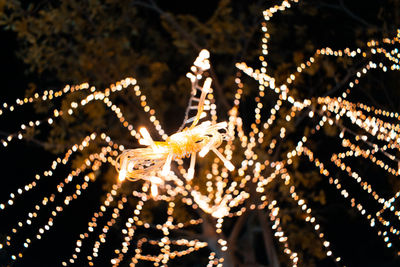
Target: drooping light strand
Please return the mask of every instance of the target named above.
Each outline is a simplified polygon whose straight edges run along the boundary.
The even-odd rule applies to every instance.
[[[51,177],[56,169],[60,164],[66,165],[73,154],[78,151],[82,151],[90,145],[88,144],[96,138],[96,134],[92,133],[91,135],[86,136],[80,144],[76,144],[65,153],[64,157],[59,157],[54,161],[52,162],[51,169],[43,172],[44,177]],[[14,204],[16,198],[24,193],[29,191],[36,187],[43,177],[39,174],[35,174],[35,180],[17,189],[15,193],[10,193],[10,198],[6,201],[4,203],[0,203],[0,211],[5,209],[9,206]]]
[[[106,194],[106,197],[104,201],[100,206],[99,211],[95,212],[92,217],[90,221],[88,223],[88,227],[87,232],[80,234],[79,237],[76,242],[76,247],[74,248],[74,252],[70,258],[66,261],[63,261],[62,264],[64,266],[68,266],[68,264],[74,264],[76,259],[77,259],[80,252],[81,252],[81,248],[84,240],[88,238],[91,232],[93,232],[98,225],[96,222],[102,217],[103,217],[105,213],[109,207],[113,202],[121,185],[121,183],[117,183],[119,184],[114,184],[111,191]],[[91,260],[90,255],[87,260]]]

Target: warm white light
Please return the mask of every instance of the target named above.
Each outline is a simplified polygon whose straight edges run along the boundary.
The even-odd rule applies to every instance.
[[[172,154],[169,154],[165,163],[162,170],[161,174],[162,176],[166,176],[168,175],[170,171],[170,167],[172,159]]]
[[[202,91],[208,93],[211,86],[212,80],[209,76],[207,79],[206,77],[206,79],[203,86]]]
[[[158,186],[155,184],[151,184],[151,194],[154,198],[155,197],[158,195]]]
[[[121,181],[121,182],[125,180],[126,176],[127,173],[125,169],[121,169],[119,172],[119,176],[118,177],[119,181]]]
[[[200,57],[206,59],[208,59],[210,56],[210,52],[208,50],[204,49],[200,51],[199,56]]]
[[[141,127],[139,130],[140,134],[142,135],[143,139],[140,139],[139,142],[141,144],[153,147],[155,148],[156,147],[154,142],[151,136],[145,127]]]
[[[222,160],[225,166],[229,171],[233,171],[235,169],[234,165],[223,156],[215,147],[211,147],[211,148],[216,155]]]
[[[209,151],[212,145],[212,141],[211,140],[209,144],[208,144],[204,147],[203,147],[199,153],[200,158],[201,157],[204,157]]]

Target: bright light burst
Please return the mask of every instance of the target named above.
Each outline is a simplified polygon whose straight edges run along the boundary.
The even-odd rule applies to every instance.
[[[72,202],[81,196],[96,179],[100,167],[104,164],[114,165],[120,171],[114,185],[88,223],[87,231],[80,234],[70,258],[61,260],[63,267],[76,262],[87,239],[101,225],[97,222],[112,209],[109,219],[103,226],[86,262],[93,266],[101,245],[107,242],[107,234],[127,206],[128,198],[135,198],[136,205],[121,231],[122,242],[110,262],[112,266],[117,266],[125,259],[133,266],[142,260],[152,262],[155,266],[167,265],[170,260],[207,247],[211,250],[208,266],[220,266],[224,263],[223,252],[229,250],[229,243],[221,232],[225,219],[242,215],[248,209],[263,209],[268,211],[275,235],[295,267],[299,261],[299,255],[290,248],[287,237],[280,222],[280,210],[277,200],[267,198],[266,187],[278,177],[289,188],[290,196],[299,206],[299,211],[304,213],[304,220],[312,225],[327,255],[337,262],[341,262],[341,258],[333,254],[330,243],[308,204],[298,194],[288,171],[294,157],[305,156],[357,211],[366,218],[389,248],[393,246],[393,240],[397,240],[400,232],[384,213],[389,212],[400,220],[400,213],[392,206],[399,196],[400,192],[387,199],[383,197],[344,160],[350,157],[363,157],[392,175],[398,176],[400,163],[395,154],[399,149],[400,137],[399,114],[358,103],[349,102],[346,98],[359,83],[359,78],[373,69],[379,69],[385,72],[399,70],[399,50],[394,47],[400,43],[400,30],[395,38],[368,42],[369,51],[344,49],[335,51],[328,47],[317,50],[313,56],[298,66],[296,72],[288,75],[285,83],[277,84],[276,79],[268,74],[268,44],[270,37],[266,23],[278,12],[289,8],[298,1],[286,1],[263,12],[265,20],[261,28],[264,34],[262,41],[261,69],[253,69],[243,62],[237,63],[237,68],[258,82],[259,87],[254,116],[255,120],[248,134],[243,129],[243,120],[238,112],[244,90],[240,75],[236,78],[237,88],[233,105],[227,122],[218,122],[211,80],[206,71],[210,68],[209,51],[202,50],[187,76],[192,85],[192,93],[181,130],[170,136],[166,135],[155,115],[155,110],[149,106],[135,79],[127,78],[101,91],[84,83],[77,86],[68,86],[57,92],[50,90],[29,98],[17,99],[14,104],[3,104],[0,116],[28,103],[51,100],[79,90],[89,90],[88,95],[79,102],[71,102],[67,114],[55,108],[46,120],[31,121],[21,124],[21,130],[0,140],[5,148],[16,139],[23,139],[27,130],[45,124],[52,124],[63,116],[71,116],[77,109],[95,101],[101,101],[117,117],[121,124],[144,148],[128,149],[116,143],[105,133],[92,133],[55,160],[47,171],[34,175],[34,180],[10,194],[10,198],[0,204],[0,212],[22,199],[23,195],[51,176],[59,165],[66,165],[74,154],[87,149],[92,142],[100,142],[104,145],[95,153],[90,154],[81,166],[71,171],[56,187],[56,191],[45,196],[36,202],[34,208],[14,225],[0,245],[0,249],[9,251],[11,262],[23,257],[23,251],[43,237],[52,227],[57,216]],[[369,61],[356,74],[339,98],[321,97],[314,99],[298,99],[291,94],[291,85],[302,72],[322,56],[370,58],[374,54],[383,54],[389,63]],[[277,119],[279,110],[284,105],[291,107],[285,118],[288,122],[303,112],[318,120],[309,136],[302,136],[284,159],[271,162],[260,160],[264,157],[255,153],[255,147],[265,144],[264,135]],[[331,160],[346,176],[353,178],[381,209],[377,212],[362,204],[345,187],[338,178],[333,178],[327,164],[321,161],[307,145],[307,141],[327,123],[341,129],[338,136],[347,152],[332,153]],[[202,218],[179,223],[173,215],[178,201],[185,206],[201,210],[215,217],[215,232],[218,237],[216,246],[211,246],[206,240],[179,238],[173,233],[183,228],[203,224]],[[127,121],[120,108],[110,101],[110,94],[133,88],[148,118],[164,141],[154,141],[146,128],[138,128]],[[150,201],[164,201],[168,204],[166,221],[161,224],[152,224],[141,216],[144,206]],[[22,245],[14,245],[14,237],[22,228],[30,226],[41,214],[41,210],[50,203],[52,207],[47,222],[26,238]],[[213,163],[206,175],[205,192],[200,189],[195,168],[197,155],[203,157],[213,151]],[[266,120],[260,120],[263,109],[262,98],[268,93],[277,94],[278,98]],[[133,192],[129,197],[119,192],[123,184],[142,180],[141,189]],[[145,237],[134,239],[137,229],[152,229],[161,232],[163,237],[156,239]],[[287,130],[283,127],[278,135],[268,145],[270,155],[276,147],[276,143],[285,138]],[[144,245],[157,247],[160,254],[150,255],[143,252]],[[251,199],[250,188],[252,184],[255,188],[257,202],[246,205]],[[79,178],[71,194],[64,193],[64,189]],[[233,162],[232,158],[235,153],[241,153],[241,162]],[[190,157],[188,170],[184,169],[184,157]],[[356,130],[343,126],[343,121],[351,123]],[[232,180],[232,171],[240,180]],[[273,170],[266,177],[266,169]]]

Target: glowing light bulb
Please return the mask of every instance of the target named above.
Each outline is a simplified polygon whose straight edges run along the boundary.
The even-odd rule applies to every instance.
[[[142,135],[143,139],[140,139],[139,142],[140,144],[150,146],[153,148],[157,147],[156,146],[151,136],[145,127],[143,127],[139,129],[140,134]]]
[[[209,76],[205,81],[203,86],[202,91],[208,93],[211,86],[212,80]]]
[[[214,140],[210,140],[210,141],[207,145],[203,147],[199,153],[200,158],[201,157],[204,157],[214,145]]]
[[[158,195],[158,186],[155,184],[151,184],[151,190],[150,188],[151,192],[151,194],[154,198],[155,197]]]
[[[188,171],[187,176],[187,180],[192,180],[194,176],[194,169],[193,168],[189,168]]]
[[[233,171],[235,168],[233,164],[229,161],[219,152],[217,148],[213,147],[211,147],[212,151],[222,160],[225,166],[229,171]]]
[[[206,59],[210,57],[210,52],[208,50],[204,49],[200,51],[199,57]]]
[[[119,173],[118,179],[120,180],[118,181],[122,181],[121,182],[125,180],[126,176],[127,173],[125,169],[121,169]]]
[[[172,154],[169,154],[165,163],[162,170],[161,174],[162,176],[166,176],[168,175],[170,171],[170,167],[172,159]]]

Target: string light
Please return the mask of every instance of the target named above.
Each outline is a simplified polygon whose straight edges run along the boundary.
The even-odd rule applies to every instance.
[[[105,156],[109,153],[113,154],[114,151],[110,149],[111,147],[109,146],[102,149],[102,153],[92,154],[85,161],[79,168],[71,172],[68,176],[64,181],[57,185],[57,192],[49,197],[43,198],[42,202],[35,205],[35,211],[29,212],[26,221],[26,225],[31,225],[34,219],[38,217],[37,211],[38,213],[42,207],[46,206],[49,202],[51,203],[55,202],[56,194],[59,193],[63,192],[63,188],[69,183],[73,181],[74,176],[78,176],[81,172],[85,171],[87,167],[91,167],[92,171],[97,171],[104,162],[108,162]],[[76,185],[76,189],[74,194],[65,197],[61,205],[56,206],[52,211],[47,223],[43,227],[39,228],[38,232],[36,235],[36,239],[41,239],[42,236],[45,230],[49,231],[53,224],[55,217],[63,211],[65,207],[69,205],[71,201],[78,198],[82,194],[82,190],[83,191],[87,189],[90,182],[95,180],[95,176],[93,172],[84,177],[84,183]],[[18,230],[17,226],[12,229],[12,234],[7,236],[7,241],[5,244],[6,246],[10,246],[13,233],[14,235]],[[29,247],[31,239],[27,238],[24,244],[25,249]],[[20,229],[24,226],[24,219],[17,224]],[[13,256],[11,258],[15,260]]]
[[[69,260],[61,262],[63,266],[68,266],[69,263],[73,264],[81,251],[80,247],[81,248],[84,240],[88,238],[90,233],[95,231],[94,230],[98,225],[96,222],[102,217],[103,217],[105,213],[109,207],[113,202],[116,195],[121,185],[119,182],[118,184],[114,184],[111,191],[106,194],[106,197],[104,201],[100,206],[99,211],[95,212],[88,224],[88,231],[79,235],[80,238],[76,240],[76,247],[74,248],[74,252]]]
[[[329,171],[326,170],[323,163],[320,162],[318,158],[315,158],[312,152],[308,148],[304,147],[303,153],[307,156],[311,162],[314,162],[315,166],[320,169],[320,173],[329,178],[329,183],[333,185],[340,191],[341,195],[345,198],[349,198],[349,193],[345,190],[343,186],[338,179],[334,179],[329,176]],[[353,196],[350,200],[351,202],[351,206],[356,208],[360,213],[361,215],[366,217],[370,222],[370,227],[374,227],[377,221],[381,223],[384,227],[389,227],[390,223],[386,222],[377,212],[377,216],[371,214],[367,214],[365,207],[361,204],[356,202],[355,198]],[[377,234],[382,237],[388,248],[392,247],[392,244],[390,240],[389,236],[387,236],[387,231],[381,232],[383,231],[378,231]],[[389,230],[392,234],[399,235],[398,230],[390,226]],[[383,202],[384,200],[379,201]]]
[[[72,155],[78,151],[82,151],[89,146],[89,143],[96,138],[96,134],[92,133],[91,135],[86,136],[83,140],[81,144],[77,144],[73,146],[67,151],[63,158],[59,157],[54,161],[52,162],[51,169],[43,172],[44,177],[51,177],[56,169],[60,164],[66,165]],[[18,192],[10,193],[10,199],[0,205],[0,211],[5,209],[9,206],[13,205],[16,197],[21,195],[31,190],[37,186],[42,177],[39,173],[35,175],[35,180],[16,190]]]
[[[198,124],[202,117],[205,106],[206,98],[210,91],[212,80],[209,76],[205,80],[201,88],[197,85],[202,78],[202,73],[210,67],[208,59],[209,55],[208,50],[202,50],[196,59],[192,68],[195,73],[188,73],[187,76],[192,82],[192,94],[196,95],[197,89],[201,92],[200,96],[197,100],[197,112],[195,116],[191,118],[187,118],[187,112],[183,125],[187,124],[187,121],[192,121],[191,126],[168,137],[165,142],[154,142],[151,136],[144,127],[139,130],[142,137],[138,142],[149,147],[127,150],[120,155],[117,169],[119,173],[119,180],[122,181],[126,179],[133,181],[140,179],[149,180],[151,184],[151,190],[153,197],[158,196],[158,187],[163,184],[163,178],[169,175],[171,171],[171,164],[173,160],[179,160],[185,157],[191,157],[190,167],[186,176],[187,181],[193,179],[197,152],[200,157],[204,157],[210,150],[221,159],[227,169],[233,171],[234,167],[230,161],[225,158],[217,149],[228,136],[220,131],[226,131],[227,122],[214,123],[207,121]],[[215,216],[223,216],[226,212],[220,214],[221,210],[216,211],[206,210]],[[197,191],[191,194],[199,201],[203,198],[198,196]],[[205,208],[205,203],[198,204]],[[190,103],[196,99],[192,97]]]
[[[52,125],[54,123],[55,119],[67,115],[72,116],[74,112],[77,108],[82,107],[93,101],[102,101],[117,117],[122,125],[129,130],[131,135],[139,139],[140,135],[135,131],[133,126],[127,122],[121,111],[109,98],[111,93],[118,92],[131,86],[134,86],[135,95],[141,100],[141,105],[144,111],[150,114],[150,120],[156,128],[160,136],[164,139],[167,137],[155,115],[155,111],[148,106],[145,100],[146,96],[142,94],[140,87],[136,84],[136,80],[132,78],[126,78],[116,83],[111,85],[102,92],[97,91],[93,86],[91,90],[93,92],[79,102],[71,102],[69,108],[65,114],[63,110],[54,109],[51,113],[54,115],[42,120],[31,121],[25,124],[20,124],[21,131],[8,135],[6,140],[2,139],[0,140],[4,147],[7,147],[12,140],[21,139],[25,138],[24,133],[30,128],[44,124]]]
[[[17,106],[15,106],[11,104],[4,103],[1,105],[3,109],[0,108],[0,116],[4,114],[4,111],[11,111],[11,112],[15,110],[15,107],[22,106],[28,103],[31,103],[39,101],[53,100],[54,99],[63,96],[63,95],[72,93],[78,91],[85,90],[89,89],[89,84],[87,83],[81,83],[83,84],[73,86],[67,85],[62,89],[57,91],[50,90],[46,90],[40,95],[39,93],[35,93],[32,97],[26,97],[23,99],[16,99],[15,104]],[[93,92],[95,91],[95,87],[91,87],[90,89],[92,93]]]
[[[292,262],[292,267],[297,267],[298,259],[299,261],[298,255],[295,251],[294,253],[290,248],[289,250],[289,245],[287,241],[288,239],[285,235],[280,224],[280,219],[277,217],[280,209],[276,205],[277,202],[274,200],[267,206],[270,211],[269,214],[269,219],[273,222],[272,229],[275,230],[275,235],[278,239],[279,242],[284,244],[284,253],[288,255]]]

